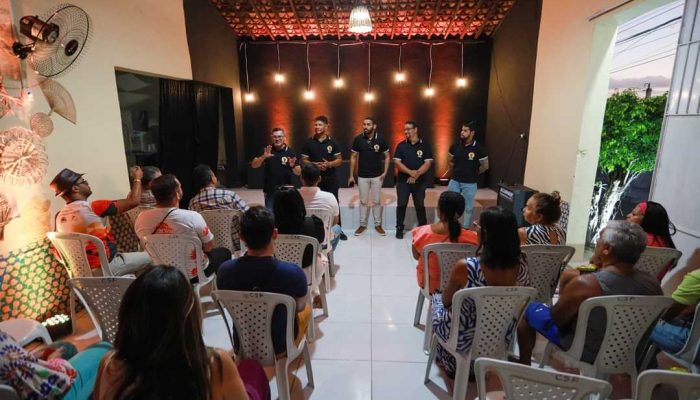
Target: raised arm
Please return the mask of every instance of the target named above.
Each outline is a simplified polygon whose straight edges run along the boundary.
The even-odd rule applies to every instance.
[[[130,210],[135,207],[139,206],[142,188],[141,187],[141,181],[143,173],[139,166],[134,166],[130,168],[130,174],[132,178],[131,190],[125,199],[116,200],[117,209],[117,213],[121,214]]]
[[[266,159],[270,157],[272,157],[272,149],[271,145],[269,145],[265,147],[263,154],[259,156],[254,158],[251,162],[251,167],[256,169],[262,166]]]

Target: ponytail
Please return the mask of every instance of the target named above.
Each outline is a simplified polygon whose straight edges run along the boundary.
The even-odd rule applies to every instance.
[[[447,222],[450,242],[458,242],[458,239],[461,233],[462,228],[458,220],[458,218],[464,213],[465,202],[464,198],[458,193],[450,191],[445,191],[440,196],[438,203],[438,208],[442,216],[443,221]]]
[[[450,242],[458,242],[458,239],[461,233],[462,228],[457,218],[453,215],[452,217],[448,219],[448,229]]]

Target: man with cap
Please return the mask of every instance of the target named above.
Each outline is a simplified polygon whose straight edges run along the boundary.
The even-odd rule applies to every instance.
[[[84,174],[75,172],[66,168],[59,172],[49,185],[56,195],[60,196],[66,201],[66,205],[57,213],[55,222],[57,232],[70,232],[90,234],[103,241],[109,263],[109,267],[114,275],[123,275],[135,272],[147,265],[151,260],[146,252],[122,253],[117,253],[117,244],[106,220],[107,217],[121,214],[139,205],[141,194],[141,181],[143,173],[138,166],[133,166],[130,171],[133,178],[131,190],[126,199],[114,200],[95,200],[88,203],[88,197],[93,193],[86,179],[82,178]],[[97,250],[94,246],[88,244],[86,251],[91,269],[101,269]]]

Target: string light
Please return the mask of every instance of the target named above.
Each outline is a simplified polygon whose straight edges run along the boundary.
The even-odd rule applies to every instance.
[[[460,76],[456,81],[456,86],[460,88],[464,88],[466,87],[468,83],[466,78],[464,78],[463,64],[464,64],[464,42],[460,43],[461,47],[461,56],[460,60],[461,64],[460,72]]]
[[[344,85],[344,80],[341,78],[340,73],[340,45],[338,44],[336,45],[337,49],[337,72],[335,80],[334,78],[333,86],[336,88],[342,88]]]
[[[402,45],[404,44],[400,44],[399,47],[398,72],[395,75],[395,81],[399,83],[400,83],[404,82],[406,78],[405,74],[402,70],[401,64],[402,54]]]
[[[432,52],[432,47],[433,49],[432,43],[429,48],[430,69],[429,74],[428,85],[426,89],[425,87],[424,94],[427,97],[433,97],[435,93],[435,91],[431,84],[432,82],[433,61]]]
[[[247,47],[247,43],[245,43],[244,48],[245,69],[246,81],[246,92],[244,95],[244,101],[249,102],[254,102],[255,100],[255,94],[250,91],[249,78],[248,66]]]
[[[306,100],[312,100],[315,98],[315,94],[311,89],[311,77],[309,57],[309,44],[307,41],[306,46],[306,53],[307,75],[307,87],[304,93],[303,94],[303,98]]]
[[[375,98],[375,97],[371,90],[371,43],[368,43],[368,84],[367,91],[364,96],[364,100],[367,102],[372,102]]]
[[[279,43],[276,44],[277,56],[277,62],[278,66],[277,71],[274,76],[274,81],[279,84],[284,83],[286,79],[285,75],[281,73],[280,51],[279,44]]]

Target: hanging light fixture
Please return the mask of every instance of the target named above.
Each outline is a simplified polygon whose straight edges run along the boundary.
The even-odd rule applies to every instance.
[[[303,94],[303,98],[306,100],[312,100],[315,98],[315,94],[311,89],[310,83],[311,84],[309,56],[309,45],[307,41],[306,46],[306,53],[307,75],[307,87]]]
[[[456,81],[456,86],[460,88],[465,88],[468,84],[467,80],[464,76],[463,68],[464,54],[463,49],[464,51],[464,43],[461,43],[461,63],[460,76]]]
[[[375,98],[375,97],[371,90],[371,43],[368,43],[368,84],[367,91],[364,96],[364,100],[367,102],[372,102]]]
[[[247,43],[245,43],[244,46],[245,71],[246,81],[246,92],[244,95],[244,101],[249,102],[254,102],[256,98],[255,99],[255,94],[250,91],[249,78],[248,68],[247,47]]]
[[[274,81],[279,84],[280,84],[284,83],[286,79],[285,75],[281,73],[281,67],[280,56],[279,43],[276,44],[277,56],[277,62],[278,66],[277,71],[274,76]]]
[[[397,72],[395,75],[395,81],[399,83],[400,83],[404,82],[406,78],[405,74],[402,70],[401,64],[402,54],[402,45],[404,44],[400,44],[399,47],[399,51],[398,68]]]
[[[358,5],[353,8],[350,15],[349,22],[349,31],[353,33],[364,34],[372,31],[372,24],[370,15],[369,11],[366,7],[362,5]]]
[[[342,88],[344,85],[344,80],[341,78],[340,73],[340,43],[338,43],[337,46],[337,74],[335,80],[334,78],[333,86],[336,88]]]
[[[430,97],[434,96],[435,92],[435,91],[431,84],[432,82],[433,60],[432,55],[432,51],[433,45],[431,44],[429,48],[430,69],[429,73],[428,86],[424,89],[424,94],[426,97]]]

